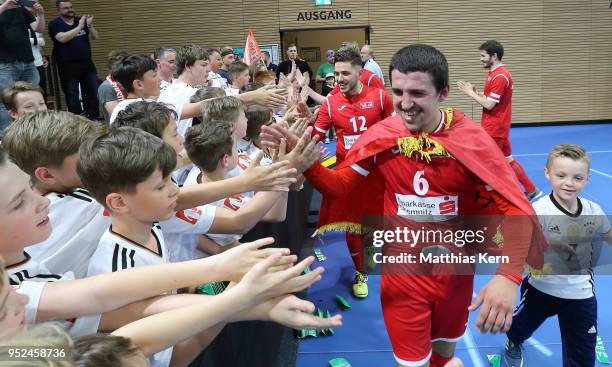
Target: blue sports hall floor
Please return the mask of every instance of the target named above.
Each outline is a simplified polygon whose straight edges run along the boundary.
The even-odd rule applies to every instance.
[[[328,258],[323,262],[315,262],[315,266],[323,265],[326,269],[323,279],[309,290],[309,299],[322,309],[330,310],[333,314],[342,312],[344,319],[343,326],[335,331],[334,335],[305,339],[300,342],[297,367],[327,367],[330,359],[341,357],[347,359],[352,367],[396,366],[382,316],[379,298],[380,292],[380,276],[370,276],[369,283],[370,296],[364,300],[353,299],[350,290],[354,269],[344,242],[344,234],[331,234],[316,243]],[[546,193],[550,192],[550,187],[543,173],[547,153],[553,145],[561,143],[573,143],[581,145],[590,152],[592,161],[590,181],[581,195],[599,204],[608,215],[612,215],[612,123],[606,124],[573,125],[513,128],[511,134],[514,157],[519,160],[534,183]],[[557,319],[551,317],[536,332],[533,337],[525,343],[525,366],[542,366],[551,367],[562,366],[561,341]],[[486,355],[503,353],[505,335],[482,334],[473,326],[478,313],[472,312],[464,338],[458,342],[456,356],[461,358],[466,366],[490,366]],[[608,353],[612,352],[612,294],[612,275],[596,275],[595,280],[598,302],[598,334],[603,340]],[[336,294],[344,297],[353,305],[349,311],[341,311],[335,299]],[[490,276],[476,276],[475,293],[487,282]],[[327,147],[334,151],[334,142]],[[612,251],[611,245],[604,251]]]

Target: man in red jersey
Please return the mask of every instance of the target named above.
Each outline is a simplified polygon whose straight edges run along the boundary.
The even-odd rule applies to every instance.
[[[464,334],[469,310],[481,309],[475,324],[484,332],[507,331],[510,327],[525,258],[532,267],[542,268],[541,247],[532,245],[532,237],[539,234],[533,210],[520,189],[519,183],[494,142],[482,129],[458,110],[450,108],[440,110],[440,104],[448,97],[448,64],[443,54],[431,46],[415,44],[399,50],[391,60],[390,73],[396,115],[379,122],[364,132],[335,171],[327,169],[316,163],[303,173],[323,194],[335,198],[344,197],[358,185],[362,197],[373,194],[363,183],[368,177],[378,171],[384,183],[384,216],[389,217],[415,219],[428,215],[430,224],[443,223],[461,215],[492,213],[491,207],[508,218],[519,216],[527,218],[519,227],[511,225],[512,221],[504,221],[502,254],[508,256],[510,261],[499,266],[494,277],[480,290],[476,299],[471,303],[473,275],[435,274],[393,274],[384,270],[381,279],[381,300],[384,317],[398,366],[423,366],[440,367],[451,360],[457,340]],[[264,139],[272,144],[284,135],[289,143],[297,140],[274,127],[264,129]],[[483,189],[492,200],[485,205],[476,194]],[[382,247],[386,251],[397,251],[398,246],[392,242]],[[420,213],[420,208],[426,208],[427,212]]]
[[[382,89],[370,87],[363,84],[360,79],[363,70],[359,53],[356,48],[345,46],[339,49],[335,55],[335,70],[338,92],[328,96],[323,103],[314,126],[313,135],[319,135],[320,139],[324,137],[329,129],[333,126],[337,136],[336,153],[337,165],[343,161],[348,151],[361,135],[365,131],[374,124],[393,114],[393,105],[391,97]],[[346,231],[346,241],[356,269],[355,280],[352,287],[353,293],[357,298],[366,298],[368,293],[366,268],[364,264],[363,249],[361,242],[361,229],[362,215],[372,215],[380,212],[383,187],[380,180],[371,181],[370,189],[378,194],[359,199],[359,193],[350,193],[346,196],[357,200],[348,200],[342,198],[338,200],[332,200],[324,195],[320,211],[319,228],[319,233],[331,230],[339,230]]]
[[[481,124],[487,133],[492,137],[503,153],[526,192],[528,199],[533,201],[542,192],[535,187],[518,161],[514,160],[509,136],[512,116],[513,79],[509,71],[501,62],[504,52],[503,46],[497,41],[491,40],[485,42],[479,47],[480,53],[480,60],[488,71],[488,75],[483,94],[479,93],[471,83],[464,81],[457,81],[458,88],[473,99],[483,107]]]

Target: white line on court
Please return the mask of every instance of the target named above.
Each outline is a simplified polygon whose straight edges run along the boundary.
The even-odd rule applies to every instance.
[[[526,342],[532,346],[543,354],[548,357],[552,357],[553,353],[550,349],[545,346],[536,339],[532,337],[532,338],[527,339]]]
[[[546,156],[549,154],[547,153],[534,153],[532,154],[515,154],[511,155],[514,157],[518,157],[537,156]],[[587,153],[592,154],[599,154],[612,153],[612,151],[606,150],[608,151],[590,151]]]
[[[475,343],[469,327],[468,327],[463,337],[464,343],[472,361],[474,367],[484,367],[480,354],[478,352],[478,348]]]
[[[612,175],[590,168],[592,169],[589,169],[593,172],[594,172],[609,178],[612,178]]]

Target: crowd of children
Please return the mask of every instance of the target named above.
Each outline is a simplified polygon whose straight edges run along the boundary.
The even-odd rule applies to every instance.
[[[349,43],[336,52],[336,74],[324,74],[326,98],[311,90],[296,68],[276,81],[274,74],[236,61],[227,70],[230,83],[223,88],[213,86],[216,73],[209,67],[223,52],[192,45],[176,48],[176,75],[161,92],[156,62],[148,55],[132,54],[113,60],[108,80],[117,88],[117,101],[108,112],[108,125],[63,111],[47,111],[41,88],[21,81],[2,92],[2,100],[14,122],[5,130],[0,149],[0,326],[0,355],[9,345],[62,347],[72,350],[71,359],[54,363],[58,366],[188,366],[228,323],[245,320],[268,320],[293,328],[325,329],[342,326],[341,315],[325,318],[313,316],[314,304],[293,295],[320,280],[324,268],[306,272],[314,258],[300,260],[286,248],[272,247],[273,237],[242,244],[241,237],[260,221],[283,222],[287,215],[288,191],[301,189],[306,178],[347,212],[347,198],[337,199],[338,191],[351,193],[347,185],[379,169],[389,185],[388,164],[395,159],[383,149],[357,160],[350,147],[359,145],[359,136],[372,137],[386,122],[403,121],[407,134],[424,131],[432,136],[451,128],[452,113],[440,112],[439,104],[448,94],[448,80],[439,84],[426,58],[437,52],[427,49],[416,66],[410,64],[413,50],[400,50],[390,73],[393,96],[364,79],[357,51]],[[544,257],[554,268],[552,275],[526,277],[521,284],[521,298],[511,323],[481,326],[482,330],[508,331],[505,360],[509,366],[524,366],[521,346],[549,316],[559,316],[564,352],[564,366],[594,366],[597,308],[591,269],[592,239],[597,234],[612,244],[611,225],[598,205],[579,196],[589,179],[589,154],[577,145],[561,144],[552,148],[544,171],[553,191],[532,204],[551,249]],[[451,353],[427,344],[424,354],[412,358],[411,340],[394,341],[401,333],[386,319],[398,365],[458,366]],[[343,159],[348,161],[332,175],[318,163],[324,150],[318,141],[335,125]],[[224,282],[226,290],[214,296],[199,293],[196,287],[213,282]],[[358,272],[355,294],[367,296],[364,274]],[[364,254],[358,255],[360,243],[350,248],[360,272]],[[322,110],[305,106],[308,96],[323,103]],[[386,313],[398,305],[383,297]],[[520,274],[503,274],[512,286]]]

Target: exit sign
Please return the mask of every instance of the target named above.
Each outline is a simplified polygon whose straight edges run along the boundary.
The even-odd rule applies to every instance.
[[[332,0],[315,0],[315,6],[331,6],[332,4]]]

